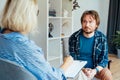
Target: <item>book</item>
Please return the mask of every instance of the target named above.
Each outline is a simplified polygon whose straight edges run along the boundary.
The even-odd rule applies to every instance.
[[[72,64],[72,66],[71,64],[65,72],[65,75],[67,79],[72,79],[76,78],[76,77],[79,73],[82,68],[87,64],[87,61],[74,60]]]

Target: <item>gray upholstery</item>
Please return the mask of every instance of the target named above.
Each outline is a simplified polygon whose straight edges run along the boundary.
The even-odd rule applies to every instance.
[[[0,58],[0,80],[37,80],[35,76],[31,74],[31,73],[20,66],[10,61],[5,60]]]

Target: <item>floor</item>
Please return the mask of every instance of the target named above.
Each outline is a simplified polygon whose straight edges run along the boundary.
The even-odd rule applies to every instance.
[[[111,71],[113,76],[113,80],[120,80],[120,60],[116,55],[110,54],[109,57],[110,60],[111,58],[112,62],[110,68]]]

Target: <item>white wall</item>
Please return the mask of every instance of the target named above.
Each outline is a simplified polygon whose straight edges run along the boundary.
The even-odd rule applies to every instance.
[[[106,36],[107,26],[108,12],[109,4],[109,0],[77,0],[80,6],[81,7],[76,9],[78,10],[74,10],[73,13],[73,26],[76,28],[73,28],[73,30],[74,32],[79,29],[81,28],[80,18],[81,18],[82,13],[86,10],[95,10],[99,13],[100,17],[100,22],[101,20],[99,28],[100,32],[101,30]]]
[[[0,0],[0,14],[5,4],[6,0]]]
[[[2,11],[4,7],[6,0],[0,0],[0,16],[2,13]],[[1,15],[0,18],[1,20]],[[1,22],[0,24],[1,26]]]

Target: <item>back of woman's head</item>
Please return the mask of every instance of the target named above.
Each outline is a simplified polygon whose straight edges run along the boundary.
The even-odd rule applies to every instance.
[[[36,27],[37,27],[37,11],[38,9],[37,0],[7,0],[6,4],[3,11],[1,21],[2,27],[5,28],[9,29],[13,31],[24,32],[28,32],[32,30]]]

